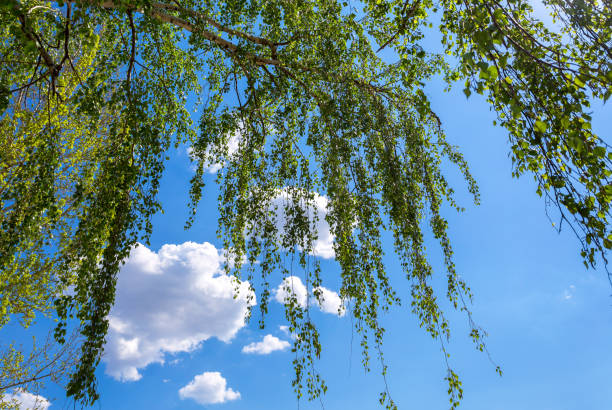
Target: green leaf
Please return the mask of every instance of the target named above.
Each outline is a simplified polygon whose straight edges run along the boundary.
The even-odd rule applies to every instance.
[[[544,122],[540,120],[536,120],[534,123],[534,130],[539,133],[545,133],[547,130],[547,124]]]

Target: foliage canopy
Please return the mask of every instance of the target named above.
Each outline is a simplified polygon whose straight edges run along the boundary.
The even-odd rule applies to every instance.
[[[441,213],[444,203],[461,210],[441,169],[443,159],[457,165],[477,203],[479,191],[459,151],[446,142],[443,127],[422,89],[426,81],[443,78],[449,85],[462,81],[466,97],[474,92],[484,95],[508,133],[516,177],[529,172],[537,182],[537,192],[577,234],[586,266],[590,266],[612,246],[609,224],[612,151],[591,129],[590,105],[593,100],[607,100],[612,93],[612,11],[609,1],[542,0],[561,28],[555,32],[540,22],[526,0],[366,0],[359,3],[333,0],[167,0],[80,0],[74,1],[2,0],[0,14],[0,208],[1,324],[18,314],[27,322],[35,312],[53,308],[60,320],[54,336],[63,342],[69,317],[78,319],[84,340],[80,360],[68,386],[68,395],[89,404],[98,398],[94,373],[102,351],[120,263],[138,241],[146,242],[152,230],[151,216],[161,208],[156,196],[170,147],[188,142],[198,168],[191,182],[191,225],[202,193],[206,166],[220,163],[219,234],[234,263],[226,270],[257,286],[262,319],[268,308],[270,274],[291,275],[294,266],[302,271],[308,288],[315,289],[322,283],[319,261],[313,254],[317,220],[309,215],[319,193],[328,197],[328,221],[335,239],[334,250],[342,275],[341,297],[350,302],[367,369],[372,347],[382,362],[380,313],[401,300],[389,284],[380,237],[386,229],[393,234],[395,252],[412,287],[409,301],[423,328],[443,344],[450,330],[437,300],[443,296],[468,315],[476,348],[484,351],[483,332],[472,322],[468,308],[470,290],[455,272],[446,221]],[[316,398],[327,389],[313,365],[321,350],[317,331],[306,310],[295,301],[286,305],[286,315],[297,337],[294,387],[299,397]],[[446,266],[447,288],[442,294],[431,286],[432,269],[424,251],[424,229],[429,229],[441,244]],[[423,47],[430,22],[439,24],[445,56]],[[460,378],[448,367],[450,404],[455,407],[462,396]],[[279,228],[272,205],[281,192],[286,204],[286,222]],[[396,407],[387,392],[381,393],[381,405]],[[190,97],[196,99],[197,117],[188,112]],[[232,135],[239,135],[235,149],[230,149]]]

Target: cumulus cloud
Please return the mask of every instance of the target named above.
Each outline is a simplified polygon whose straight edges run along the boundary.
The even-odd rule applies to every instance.
[[[325,196],[320,195],[314,192],[314,203],[308,206],[306,214],[310,223],[315,222],[315,226],[317,230],[318,237],[313,246],[312,254],[326,259],[335,258],[335,253],[333,247],[334,238],[329,223],[324,219],[327,214],[328,200]],[[272,208],[276,214],[277,228],[281,233],[287,220],[286,210],[291,204],[290,194],[286,190],[282,190],[277,197],[272,200]]]
[[[21,389],[16,389],[12,392],[4,395],[0,400],[0,404],[12,406],[9,408],[13,408],[27,410],[46,410],[52,405],[45,397],[33,394]]]
[[[240,398],[240,393],[227,387],[227,380],[218,372],[206,372],[195,376],[193,380],[179,390],[179,395],[181,399],[193,399],[198,403],[203,405],[223,403],[229,401],[235,400]]]
[[[106,364],[106,373],[118,380],[133,381],[141,378],[139,370],[152,363],[164,363],[166,354],[192,351],[200,346],[203,341],[215,337],[225,342],[229,342],[244,325],[248,306],[249,285],[246,281],[239,285],[239,291],[235,299],[236,281],[221,270],[223,259],[222,253],[209,243],[186,242],[180,245],[165,245],[156,253],[141,245],[133,249],[118,277],[116,302],[109,316],[110,326],[103,359]]]
[[[243,347],[242,352],[249,354],[257,354],[264,355],[269,354],[274,351],[280,351],[288,349],[291,345],[286,341],[282,340],[272,335],[269,334],[264,337],[262,341],[258,342],[254,342],[250,344]]]
[[[275,289],[275,299],[280,303],[287,304],[294,300],[299,307],[305,308],[307,303],[307,291],[305,286],[299,277],[295,276],[290,276],[285,278],[284,278],[280,285]]]
[[[279,326],[279,330],[292,339],[295,340],[297,339],[297,335],[294,333],[290,332],[290,330],[289,326],[284,325],[280,325],[282,326]]]
[[[318,301],[316,297],[314,298],[322,312],[344,316],[346,309],[339,295],[335,292],[321,286],[316,288],[315,292],[319,293]]]
[[[284,279],[274,292],[275,300],[280,303],[287,304],[293,300],[302,308],[306,307],[309,295],[305,286],[299,277],[295,276],[290,276]],[[343,316],[346,310],[343,301],[337,293],[319,285],[310,296],[310,300],[311,304],[318,306],[322,312]],[[318,299],[315,295],[316,292],[319,296]]]

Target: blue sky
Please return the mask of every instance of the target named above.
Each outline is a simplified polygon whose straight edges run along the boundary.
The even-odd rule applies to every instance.
[[[558,234],[551,226],[531,178],[512,179],[508,140],[504,130],[492,126],[494,115],[479,95],[466,100],[459,86],[445,94],[440,83],[426,88],[451,142],[461,148],[481,189],[481,206],[472,205],[459,172],[451,167],[447,173],[467,211],[461,214],[447,211],[457,270],[472,288],[474,320],[489,332],[487,343],[493,360],[503,368],[504,376],[498,377],[486,355],[476,351],[467,336],[469,332],[466,316],[447,310],[452,328],[452,338],[448,346],[451,364],[464,383],[463,409],[606,409],[612,402],[610,341],[612,337],[612,290],[603,269],[585,270],[579,255],[577,239],[567,230]],[[119,282],[119,297],[107,355],[98,370],[101,398],[94,408],[111,409],[286,409],[299,408],[291,387],[293,356],[289,349],[270,351],[266,354],[245,353],[242,349],[264,352],[292,341],[285,331],[281,304],[273,300],[264,331],[257,328],[258,312],[247,327],[240,322],[245,302],[228,297],[229,281],[217,272],[221,243],[216,237],[216,193],[211,174],[193,229],[184,232],[189,183],[192,172],[184,147],[172,153],[160,195],[166,213],[155,216],[150,249],[140,248],[122,272]],[[443,357],[438,343],[421,330],[409,309],[408,288],[388,242],[387,265],[393,283],[406,306],[394,309],[382,319],[387,332],[384,349],[389,370],[388,380],[391,396],[401,408],[448,409]],[[375,362],[371,373],[363,374],[358,337],[352,335],[350,314],[341,317],[315,308],[313,315],[321,330],[324,352],[317,366],[330,387],[322,402],[326,409],[375,409],[384,384]],[[611,104],[595,107],[594,130],[605,138],[610,135]],[[338,265],[330,258],[322,263],[330,292],[339,290]],[[442,254],[434,240],[428,243],[429,258],[443,279]],[[55,399],[52,409],[70,406],[57,388],[51,387],[41,395]],[[2,341],[24,335],[13,326],[0,331]],[[301,401],[299,409],[321,408],[321,403]],[[32,329],[42,335],[48,323],[42,321]],[[280,277],[270,281],[275,288],[281,281]]]

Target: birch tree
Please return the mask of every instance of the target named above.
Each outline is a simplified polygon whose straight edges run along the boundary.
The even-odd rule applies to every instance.
[[[526,0],[367,0],[360,2],[329,0],[174,0],[163,2],[146,0],[72,1],[2,0],[0,16],[0,101],[2,136],[0,179],[0,264],[18,283],[29,274],[41,279],[41,287],[31,290],[34,302],[4,295],[21,295],[25,290],[3,293],[2,322],[25,311],[27,317],[50,301],[60,321],[54,336],[62,343],[69,318],[77,319],[84,339],[80,359],[68,386],[68,395],[89,404],[98,398],[94,373],[102,351],[120,265],[136,242],[145,242],[152,231],[151,216],[161,209],[156,195],[171,146],[190,144],[197,171],[191,181],[190,227],[203,194],[205,169],[219,163],[219,234],[233,262],[226,270],[256,286],[262,327],[270,294],[270,277],[287,277],[299,271],[310,290],[322,285],[320,262],[313,252],[317,221],[310,210],[319,194],[327,198],[327,216],[341,277],[340,297],[350,300],[355,329],[361,338],[364,366],[368,370],[372,351],[386,373],[382,347],[384,331],[379,322],[380,314],[401,301],[409,303],[422,328],[443,346],[451,331],[438,302],[443,297],[467,315],[476,349],[485,350],[484,333],[472,320],[469,308],[470,291],[456,271],[443,208],[445,203],[460,211],[440,164],[454,163],[477,204],[479,191],[459,150],[446,141],[444,126],[430,105],[423,86],[431,80],[462,86],[466,95],[482,94],[497,114],[496,122],[507,130],[515,176],[529,175],[560,224],[574,230],[585,265],[593,267],[612,245],[609,223],[612,188],[610,182],[612,154],[604,140],[592,132],[590,110],[593,101],[606,101],[612,93],[612,11],[608,1],[542,0],[561,28],[555,31],[541,23]],[[314,366],[323,346],[308,310],[293,300],[285,306],[291,332],[297,333],[294,387],[297,397],[317,398],[328,388]],[[395,253],[411,286],[411,294],[399,295],[391,288],[380,235],[386,230],[392,233]],[[445,271],[433,272],[423,245],[426,229],[437,239],[444,257]],[[456,408],[462,396],[461,382],[447,360],[449,401]],[[432,21],[439,25],[444,55],[423,46]],[[275,224],[273,204],[282,191],[287,204],[284,226]],[[433,275],[446,275],[446,287],[438,290],[431,285]],[[388,408],[396,407],[386,390],[379,401]],[[237,146],[230,151],[230,136],[239,135]],[[188,113],[192,97],[199,116]]]

